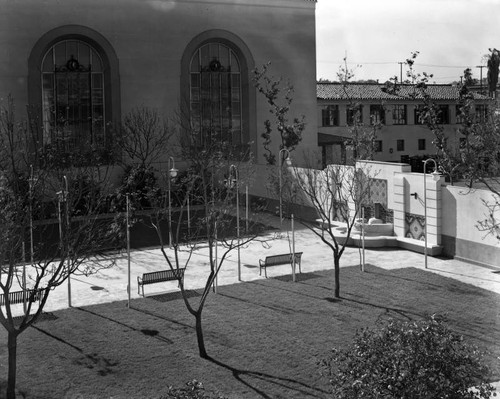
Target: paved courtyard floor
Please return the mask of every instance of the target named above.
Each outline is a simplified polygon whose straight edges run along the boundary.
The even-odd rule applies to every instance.
[[[309,230],[299,226],[292,234],[289,222],[284,221],[282,230],[272,231],[257,241],[251,242],[240,249],[238,263],[238,251],[233,250],[224,262],[217,280],[218,286],[239,283],[238,274],[242,282],[265,278],[259,275],[259,259],[263,259],[267,256],[292,252],[292,235],[295,239],[295,252],[302,252],[302,272],[310,272],[333,268],[333,258],[331,249]],[[364,255],[365,263],[386,269],[414,267],[461,281],[500,294],[500,266],[496,269],[476,265],[457,260],[438,257],[428,257],[428,268],[425,270],[425,259],[423,254],[397,248],[383,248],[381,249],[365,249]],[[75,275],[71,277],[71,306],[83,306],[116,301],[127,300],[128,270],[129,262],[125,251],[117,260],[113,268],[101,270],[92,276]],[[168,269],[168,265],[158,247],[131,251],[130,262],[131,290],[131,298],[138,298],[137,277],[145,273]],[[208,247],[201,245],[199,249],[192,255],[186,268],[184,284],[187,289],[198,289],[204,287],[209,271]],[[67,283],[51,292],[45,311],[52,311],[69,307]],[[362,249],[347,247],[341,259],[341,268],[362,264]],[[178,290],[176,281],[148,285],[144,286],[145,296]],[[292,273],[290,265],[268,267],[268,278]],[[269,215],[266,224],[279,226],[279,219]],[[189,255],[187,251],[182,251],[180,255],[182,268]],[[222,256],[223,248],[219,246],[217,255]],[[167,249],[169,255],[173,255],[173,250]],[[300,278],[297,267],[297,278]]]

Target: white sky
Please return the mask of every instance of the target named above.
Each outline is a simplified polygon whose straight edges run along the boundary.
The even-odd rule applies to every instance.
[[[466,67],[471,67],[475,78],[480,78],[480,69],[474,67],[486,64],[482,57],[488,53],[488,48],[500,48],[500,0],[317,0],[316,11],[317,78],[337,80],[337,73],[346,55],[349,69],[354,69],[355,79],[378,79],[383,82],[396,75],[400,77],[400,66],[397,62],[404,62],[415,51],[420,51],[414,66],[417,72],[433,73],[435,83],[447,83],[458,80]],[[488,71],[483,67],[483,79]],[[403,65],[403,79],[406,69]]]

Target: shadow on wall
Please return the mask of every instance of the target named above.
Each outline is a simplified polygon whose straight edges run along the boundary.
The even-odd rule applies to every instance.
[[[453,257],[456,255],[457,245],[456,246],[457,238],[457,220],[461,216],[457,214],[457,200],[447,188],[449,186],[444,186],[442,192],[442,231],[441,244],[443,248],[442,254],[449,257]]]

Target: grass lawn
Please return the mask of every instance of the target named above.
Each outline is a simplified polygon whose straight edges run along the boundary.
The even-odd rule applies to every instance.
[[[27,398],[159,398],[169,385],[180,387],[193,378],[202,381],[208,390],[220,392],[230,398],[328,398],[328,383],[320,376],[317,363],[332,346],[343,347],[350,343],[357,329],[374,326],[391,318],[414,320],[435,313],[446,315],[450,328],[465,336],[468,341],[490,352],[486,360],[492,368],[494,380],[500,380],[500,339],[499,295],[428,272],[412,268],[388,271],[367,265],[367,273],[361,273],[358,267],[341,268],[341,300],[333,299],[333,271],[324,271],[299,275],[299,282],[294,284],[289,276],[219,287],[219,295],[211,294],[204,311],[204,327],[207,349],[214,361],[201,360],[198,356],[193,317],[188,313],[180,296],[176,293],[134,300],[130,309],[122,302],[62,310],[50,315],[20,336],[18,352],[18,390]],[[0,379],[5,387],[7,350],[4,329],[0,333]],[[198,300],[194,291],[191,301]]]

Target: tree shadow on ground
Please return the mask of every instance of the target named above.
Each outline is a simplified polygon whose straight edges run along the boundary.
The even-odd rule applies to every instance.
[[[317,274],[310,272],[306,272],[304,273],[296,273],[296,282],[302,282],[311,279],[317,278],[321,277]],[[293,282],[293,275],[291,274],[287,274],[287,275],[272,277],[273,279],[285,282]]]
[[[34,324],[37,324],[48,321],[53,321],[58,319],[58,317],[54,314],[50,312],[42,312],[39,317],[35,320]],[[25,318],[25,316],[16,316],[14,317],[13,318],[14,324],[16,327],[20,325]]]
[[[279,386],[299,393],[304,396],[320,398],[324,398],[328,391],[290,378],[285,378],[262,372],[239,369],[224,363],[210,356],[206,359],[217,365],[230,371],[235,379],[259,395],[259,397],[267,399],[273,399],[273,397],[265,393],[263,389],[260,389],[249,381],[245,381],[244,376],[251,378]]]
[[[240,298],[229,294],[220,292],[218,295],[234,300],[236,300],[244,303],[262,307],[273,311],[278,312],[285,314],[292,314],[296,312],[296,309],[283,307],[284,306],[278,306],[274,305],[272,306],[261,303],[259,303],[255,301],[251,301],[247,299]]]
[[[173,341],[165,337],[158,334],[158,332],[154,333],[152,332],[157,330],[141,329],[137,328],[122,322],[100,314],[94,312],[84,308],[75,308],[79,310],[104,319],[110,322],[118,324],[129,329],[133,331],[142,333],[142,334],[150,336],[161,341],[165,342],[169,344],[173,344]]]
[[[81,356],[73,360],[73,364],[85,367],[86,368],[95,370],[99,376],[106,376],[114,372],[114,367],[118,365],[119,363],[106,358],[95,353],[85,353],[83,349],[69,342],[64,339],[53,334],[37,326],[33,325],[32,328],[43,334],[44,334],[51,338],[56,340],[61,343],[70,347],[79,353]]]
[[[183,299],[182,293],[179,289],[179,291],[172,292],[159,294],[148,295],[147,298],[152,299],[159,302],[168,302]],[[186,299],[187,298],[200,297],[201,295],[200,293],[195,290],[185,290]]]

